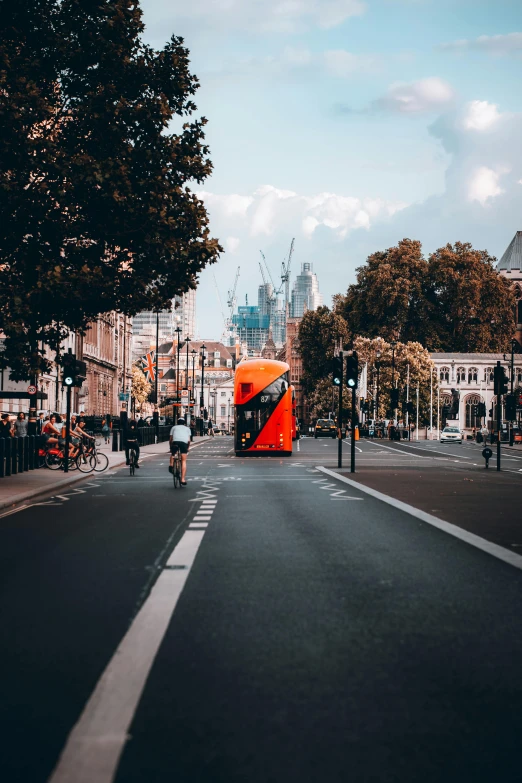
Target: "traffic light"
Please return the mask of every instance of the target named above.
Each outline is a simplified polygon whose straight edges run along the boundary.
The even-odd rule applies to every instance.
[[[480,402],[477,407],[478,409],[477,414],[479,418],[485,418],[486,414],[486,406],[484,402]]]
[[[414,404],[412,401],[408,401],[406,404],[406,412],[409,414],[413,414],[414,410]]]
[[[519,391],[518,393],[517,406],[518,408],[522,408],[522,391]]]
[[[157,427],[159,424],[159,411],[155,410],[157,411],[153,411],[152,416],[152,426]]]
[[[507,394],[508,390],[508,380],[505,368],[500,365],[496,365],[494,369],[494,392],[497,397],[503,395]]]
[[[471,409],[472,417],[477,418],[478,416],[478,404],[473,404],[471,407]]]
[[[77,360],[75,354],[68,352],[63,355],[61,359],[61,363],[63,371],[62,380],[63,386],[76,387],[81,387],[83,382],[86,378],[86,363],[80,360]]]
[[[356,351],[351,351],[346,353],[348,353],[346,365],[346,382],[347,386],[351,389],[357,388],[358,384],[358,377],[359,373],[358,364],[358,356]]]
[[[332,371],[333,385],[340,386],[342,382],[343,368],[343,360],[342,356],[337,356],[332,359]]]
[[[516,400],[516,396],[513,394],[507,394],[505,398],[505,416],[506,420],[511,421],[516,421],[516,407],[517,409]]]
[[[390,390],[390,406],[392,410],[394,410],[398,408],[399,404],[399,390],[400,389],[396,388]]]

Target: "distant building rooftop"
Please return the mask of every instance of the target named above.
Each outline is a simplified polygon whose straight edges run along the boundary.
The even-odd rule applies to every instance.
[[[522,272],[522,231],[517,231],[515,235],[498,263],[497,268],[497,272],[508,272],[517,271]]]

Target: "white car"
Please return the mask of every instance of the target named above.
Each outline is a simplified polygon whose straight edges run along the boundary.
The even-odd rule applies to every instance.
[[[458,427],[448,426],[442,430],[440,437],[440,443],[450,442],[453,443],[458,443],[462,444],[462,433]]]

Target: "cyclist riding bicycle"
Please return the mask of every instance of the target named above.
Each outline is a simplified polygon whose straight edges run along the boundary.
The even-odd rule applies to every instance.
[[[135,460],[135,467],[138,468],[140,467],[138,463],[140,455],[140,442],[141,436],[136,421],[133,419],[129,421],[126,431],[125,451],[126,453],[126,465],[130,464],[129,452],[131,447],[134,450],[136,455]]]
[[[181,456],[181,485],[186,487],[186,462],[190,444],[191,433],[190,428],[186,425],[184,417],[179,417],[176,425],[171,428],[169,439],[171,455],[169,469],[169,473],[173,471],[174,454],[179,449]]]

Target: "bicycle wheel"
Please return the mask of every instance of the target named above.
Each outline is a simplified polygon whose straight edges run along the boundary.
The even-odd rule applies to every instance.
[[[48,452],[45,456],[45,464],[49,469],[53,470],[57,470],[61,467],[62,463],[62,456]]]
[[[135,473],[135,464],[134,459],[135,458],[131,457],[130,462],[130,474],[132,477]]]
[[[89,473],[93,471],[95,466],[95,460],[93,455],[86,454],[81,456],[81,454],[76,458],[78,469],[83,473]]]
[[[175,459],[173,467],[173,478],[174,488],[176,488],[181,485],[180,484],[180,479],[179,464],[178,460]]]
[[[93,457],[95,461],[94,472],[102,472],[107,468],[109,463],[107,455],[102,452],[97,452]]]

